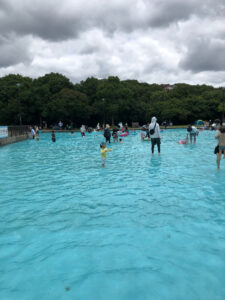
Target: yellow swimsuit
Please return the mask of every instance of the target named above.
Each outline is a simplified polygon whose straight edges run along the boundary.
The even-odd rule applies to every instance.
[[[100,151],[102,158],[104,158],[105,160],[106,156],[107,148],[103,148],[105,149],[100,149]]]

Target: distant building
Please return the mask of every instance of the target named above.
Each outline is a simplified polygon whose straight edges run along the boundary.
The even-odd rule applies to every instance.
[[[160,85],[163,87],[165,91],[170,91],[174,89],[175,87],[175,85],[165,84]]]

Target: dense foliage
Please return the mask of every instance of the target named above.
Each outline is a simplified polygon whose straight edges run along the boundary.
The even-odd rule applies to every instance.
[[[99,122],[101,123],[105,122],[111,124],[121,122],[138,122],[141,124],[147,123],[154,114],[158,119],[161,123],[164,119],[171,120],[174,124],[187,124],[199,119],[207,120],[211,119],[220,118],[223,110],[223,104],[224,96],[221,88],[215,88],[211,86],[203,85],[176,84],[172,90],[166,91],[163,85],[140,83],[135,80],[128,80],[122,81],[117,77],[109,77],[105,79],[88,78],[78,84],[71,83],[69,79],[60,74],[55,73],[51,73],[37,79],[32,79],[28,77],[23,77],[19,75],[10,75],[0,78],[0,125],[7,125],[19,124],[21,115],[23,124],[41,124],[45,120],[48,125],[56,123],[62,120],[64,124],[73,122],[75,127],[79,127],[82,123],[94,126]]]

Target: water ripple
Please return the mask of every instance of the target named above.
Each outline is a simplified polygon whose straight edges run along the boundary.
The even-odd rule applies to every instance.
[[[72,135],[64,133],[56,134],[56,143],[52,143],[50,134],[42,134],[39,142],[30,140],[0,148],[1,177],[0,182],[0,277],[0,298],[9,300],[20,299],[124,299],[174,299],[223,300],[225,296],[224,280],[225,218],[224,184],[225,168],[224,159],[221,163],[221,172],[216,171],[216,158],[213,152],[215,141],[213,132],[205,131],[200,133],[196,145],[179,145],[177,141],[184,138],[186,132],[182,130],[167,130],[162,133],[162,156],[151,156],[150,144],[141,142],[139,135],[126,137],[123,144],[112,144],[113,151],[107,154],[106,166],[102,169],[99,146],[103,139],[102,135],[90,134],[82,139],[79,133]],[[69,286],[68,292],[64,289]]]

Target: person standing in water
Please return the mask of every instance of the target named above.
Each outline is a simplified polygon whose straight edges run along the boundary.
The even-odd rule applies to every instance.
[[[106,129],[104,131],[104,136],[106,140],[106,142],[109,142],[110,143],[111,134],[110,131],[110,127],[108,123],[106,126]]]
[[[217,134],[216,134],[215,138],[218,139],[219,143],[218,144],[219,148],[217,154],[216,152],[217,156],[217,168],[219,171],[220,167],[220,162],[222,154],[225,150],[225,127],[223,127],[221,126],[220,130],[217,130]]]
[[[106,166],[105,165],[106,155],[106,153],[113,150],[111,149],[107,149],[106,146],[106,142],[105,144],[104,142],[100,144],[100,150],[102,162],[102,167]]]
[[[187,131],[190,137],[190,142],[192,145],[192,138],[194,138],[194,145],[196,142],[196,136],[198,135],[198,131],[196,127],[191,125],[188,125]]]
[[[149,138],[150,140],[149,126],[151,124],[147,123],[146,132],[145,138]]]
[[[38,126],[35,126],[35,140],[38,141],[40,140],[39,130]]]
[[[81,135],[83,137],[85,137],[85,132],[86,130],[85,125],[82,125],[80,129]]]
[[[35,139],[35,131],[33,127],[31,127],[31,131],[30,135],[32,139]]]
[[[118,142],[118,129],[116,128],[114,128],[112,134],[113,138],[113,142]]]
[[[51,136],[52,142],[56,142],[55,132],[53,130]]]
[[[149,128],[149,132],[151,140],[151,146],[152,154],[154,154],[154,149],[155,145],[157,145],[158,151],[158,155],[160,155],[160,145],[161,141],[160,130],[159,124],[157,123],[157,119],[156,117],[152,117],[151,124],[150,122]]]

